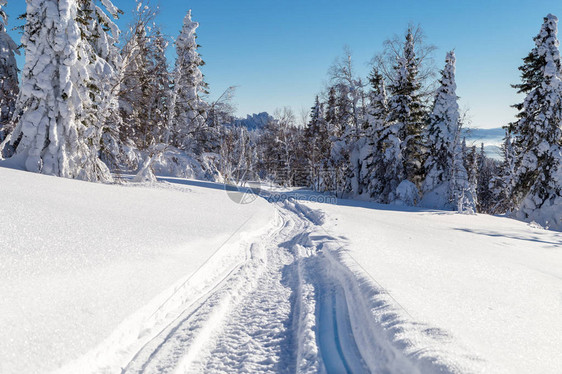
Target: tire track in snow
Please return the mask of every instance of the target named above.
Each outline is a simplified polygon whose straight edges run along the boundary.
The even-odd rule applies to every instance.
[[[267,251],[268,259],[268,269],[258,281],[259,286],[245,297],[243,301],[232,311],[227,326],[216,339],[214,345],[200,361],[181,372],[207,372],[211,373],[234,372],[262,373],[275,372],[294,372],[292,324],[292,296],[293,292],[292,271],[294,264],[294,257],[290,250],[294,247],[293,243],[299,238],[304,228],[304,222],[295,219],[290,212],[279,210],[286,223],[286,229],[279,233],[278,237],[272,239]]]
[[[252,362],[247,353],[255,352],[256,370],[265,371],[276,366],[284,354],[282,340],[287,340],[287,325],[291,308],[290,298],[292,291],[291,287],[282,284],[283,280],[282,269],[293,261],[293,256],[287,251],[276,251],[282,242],[300,233],[302,225],[301,221],[290,219],[288,212],[280,211],[282,225],[278,230],[263,237],[261,241],[253,245],[248,261],[230,274],[220,283],[197,303],[184,311],[181,316],[138,352],[122,373],[154,373],[185,372],[202,365],[202,358],[207,357],[211,347],[222,348],[216,345],[217,341],[226,342],[226,336],[234,336],[229,345],[222,350],[230,357],[244,357],[247,364]],[[252,334],[246,334],[247,339],[240,344],[239,333],[251,325],[254,329]],[[260,360],[259,352],[267,356],[267,360]],[[239,361],[229,360],[232,365]],[[209,368],[214,366],[209,362]]]
[[[122,374],[137,373],[164,373],[173,372],[180,362],[197,356],[215,330],[220,329],[230,309],[240,301],[244,295],[256,286],[256,278],[266,268],[264,250],[260,245],[265,239],[261,239],[258,243],[254,243],[247,252],[247,257],[245,262],[236,267],[206,294],[186,308],[182,314],[140,349],[122,371]],[[273,231],[263,237],[275,236],[287,226],[287,222],[283,221]]]
[[[339,373],[371,372],[364,359],[356,339],[350,316],[350,307],[346,288],[339,283],[339,278],[333,274],[334,268],[322,252],[322,244],[311,240],[310,236],[316,225],[322,225],[323,216],[301,204],[287,202],[276,204],[283,225],[253,245],[247,260],[229,274],[206,295],[184,311],[182,315],[139,351],[122,373],[260,372]]]

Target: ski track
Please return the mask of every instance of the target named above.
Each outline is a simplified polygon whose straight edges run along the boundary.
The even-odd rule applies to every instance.
[[[275,203],[282,221],[274,231],[264,236],[248,250],[245,261],[235,266],[211,290],[189,306],[178,317],[138,351],[121,374],[144,373],[257,373],[367,373],[376,371],[364,359],[362,354],[379,355],[385,350],[360,347],[356,338],[357,326],[353,327],[350,305],[355,300],[348,300],[348,290],[334,274],[337,270],[323,252],[322,243],[310,238],[314,227],[321,224],[323,217],[304,205],[290,202]]]

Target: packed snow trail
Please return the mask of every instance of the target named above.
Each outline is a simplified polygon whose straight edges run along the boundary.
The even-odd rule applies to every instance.
[[[190,306],[176,319],[138,352],[123,370],[124,373],[271,372],[321,372],[336,373],[371,372],[355,340],[345,288],[325,268],[329,261],[317,252],[322,246],[312,240],[310,235],[315,225],[321,223],[322,217],[305,206],[287,201],[275,204],[281,219],[274,232],[263,236],[261,242],[253,244],[244,263],[238,265],[211,290]]]

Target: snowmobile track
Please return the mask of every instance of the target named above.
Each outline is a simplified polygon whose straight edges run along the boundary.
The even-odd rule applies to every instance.
[[[186,308],[179,316],[139,350],[123,370],[122,374],[142,373],[241,372],[320,372],[335,373],[370,372],[363,359],[354,335],[345,288],[325,269],[328,263],[318,245],[311,242],[310,233],[320,222],[318,215],[305,206],[286,202],[275,204],[281,220],[277,227],[250,247],[245,261],[236,265],[207,292]]]

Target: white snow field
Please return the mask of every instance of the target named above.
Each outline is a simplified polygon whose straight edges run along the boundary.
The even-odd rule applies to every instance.
[[[334,266],[343,267],[359,281],[352,285],[360,290],[376,324],[385,328],[383,334],[411,358],[442,364],[448,371],[464,373],[562,373],[562,233],[548,230],[511,219],[486,215],[466,215],[450,212],[394,207],[340,199],[339,205],[311,204],[311,208],[323,210],[329,218],[316,235],[328,235],[331,242],[323,247]]]
[[[77,373],[95,370],[98,363],[105,365],[119,365],[129,346],[134,350],[140,334],[149,337],[152,329],[164,323],[177,307],[202,293],[236,263],[244,260],[247,241],[270,226],[275,218],[275,210],[262,199],[246,206],[232,202],[220,186],[194,182],[189,186],[161,184],[161,188],[131,187],[90,183],[0,168],[0,373],[39,373],[48,372],[90,353],[79,360]]]
[[[562,234],[506,218],[379,205],[348,200],[333,204],[314,202],[328,198],[308,191],[263,192],[262,196],[246,206],[233,203],[219,184],[170,178],[151,186],[89,184],[0,168],[1,217],[0,240],[0,373],[56,372],[61,373],[256,373],[562,373]]]

